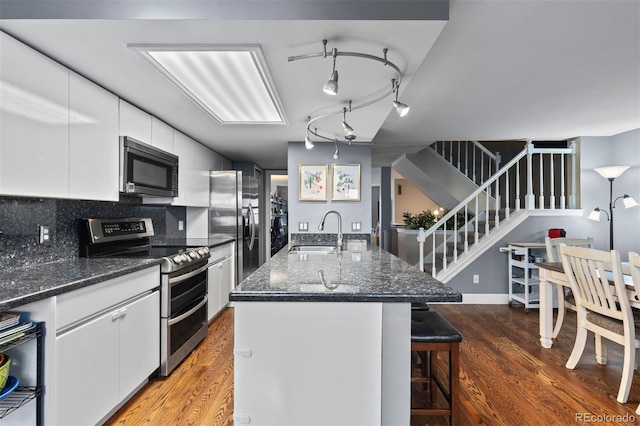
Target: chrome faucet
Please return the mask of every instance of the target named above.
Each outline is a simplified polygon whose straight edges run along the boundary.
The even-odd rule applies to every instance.
[[[337,244],[337,248],[339,251],[342,250],[343,243],[342,224],[342,220],[341,216],[339,212],[334,210],[330,210],[325,212],[319,225],[318,230],[322,231],[324,228],[325,220],[328,214],[332,213],[336,215],[338,219],[338,225]]]

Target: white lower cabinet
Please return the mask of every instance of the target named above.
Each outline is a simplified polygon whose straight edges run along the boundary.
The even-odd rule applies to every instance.
[[[56,336],[55,353],[55,425],[85,425],[98,423],[110,414],[136,390],[147,382],[148,378],[159,366],[160,327],[159,292],[150,290],[159,284],[158,267],[141,271],[97,285],[93,294],[90,287],[65,294],[57,307],[57,324],[59,328]],[[143,289],[143,293],[130,295]],[[90,310],[95,313],[87,315]]]
[[[89,322],[61,336],[56,338],[56,425],[84,425],[95,424],[118,403],[119,393],[118,385],[119,371],[119,340],[120,330],[119,323],[112,319],[113,313],[108,313]]]
[[[233,252],[234,242],[223,246],[211,249],[211,257],[209,262],[208,277],[208,319],[210,320],[218,314],[229,302],[229,294],[234,285],[234,261]]]

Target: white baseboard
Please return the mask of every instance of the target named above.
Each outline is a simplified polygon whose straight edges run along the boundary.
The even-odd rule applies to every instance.
[[[463,296],[462,304],[509,304],[509,294],[467,294],[466,292]]]

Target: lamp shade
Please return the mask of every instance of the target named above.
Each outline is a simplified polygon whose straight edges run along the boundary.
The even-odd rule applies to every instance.
[[[600,221],[601,215],[601,211],[599,208],[595,208],[588,216],[587,219],[593,220],[596,221]]]
[[[626,194],[625,193],[623,197],[623,201],[625,208],[627,208],[634,207],[639,205],[634,198]]]
[[[614,179],[618,177],[623,174],[626,170],[630,168],[630,166],[608,166],[604,167],[601,167],[593,169],[603,177],[609,179]]]

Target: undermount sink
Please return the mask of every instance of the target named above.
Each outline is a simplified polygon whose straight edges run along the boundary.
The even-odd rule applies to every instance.
[[[320,245],[297,245],[289,248],[289,253],[302,253],[325,254],[329,254],[335,252],[337,248],[336,246]]]

